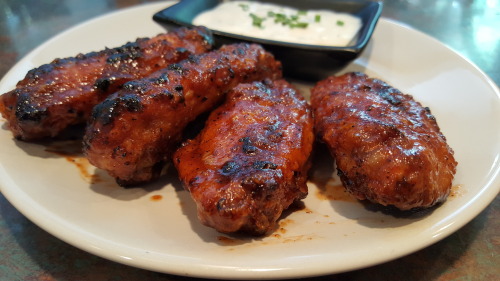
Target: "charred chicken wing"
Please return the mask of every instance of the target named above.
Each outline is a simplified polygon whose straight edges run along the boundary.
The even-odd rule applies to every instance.
[[[212,36],[205,28],[186,29],[182,28],[175,31],[159,35],[150,39],[144,38],[117,48],[84,54],[80,54],[75,57],[59,59],[29,71],[25,78],[18,83],[15,89],[0,96],[0,111],[7,120],[10,129],[16,138],[26,140],[31,140],[55,136],[65,129],[72,125],[86,123],[93,107],[128,81],[144,77],[175,62],[185,59],[191,54],[197,54],[209,51],[212,47]]]
[[[330,77],[318,83],[311,91],[311,102],[315,116],[315,128],[319,137],[326,143],[335,159],[338,173],[346,189],[359,199],[366,199],[384,205],[392,205],[402,210],[406,210],[419,207],[429,207],[446,199],[451,187],[457,164],[454,158],[452,149],[448,145],[428,107],[423,107],[410,96],[402,93],[398,90],[379,80],[369,78],[361,73],[350,73],[337,77]]]
[[[94,109],[84,137],[84,152],[92,164],[109,172],[122,185],[133,185],[149,181],[159,176],[165,162],[170,160],[171,154],[180,141],[183,129],[199,115],[221,103],[226,93],[241,82],[249,82],[266,78],[281,78],[281,64],[273,56],[258,45],[239,44],[224,46],[213,52],[191,57],[177,64],[172,65],[146,78],[126,83],[123,88],[98,105]]]
[[[264,234],[274,227],[282,212],[294,202],[306,196],[307,192],[306,182],[310,155],[314,139],[312,115],[308,105],[302,96],[283,80],[272,82],[255,82],[251,84],[241,84],[229,93],[225,103],[211,113],[204,129],[195,139],[187,141],[174,155],[174,162],[184,186],[189,190],[198,207],[198,216],[202,223],[224,233],[243,232],[258,235]]]

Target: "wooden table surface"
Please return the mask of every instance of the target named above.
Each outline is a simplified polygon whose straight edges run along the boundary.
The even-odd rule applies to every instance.
[[[157,273],[122,265],[90,254],[71,246],[49,234],[28,220],[20,213],[0,193],[0,280],[192,280],[189,278]],[[500,198],[498,194],[494,201],[473,220],[453,234],[437,243],[417,252],[396,260],[368,268],[340,274],[313,278],[308,280],[500,280]],[[500,1],[446,0],[427,1],[411,0],[384,1],[383,16],[402,22],[434,37],[466,57],[491,77],[496,84],[500,84]],[[159,1],[131,0],[0,0],[0,78],[29,51],[56,34],[87,19],[119,9],[148,2]]]

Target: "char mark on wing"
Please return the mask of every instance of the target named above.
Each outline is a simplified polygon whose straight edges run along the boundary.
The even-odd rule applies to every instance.
[[[19,94],[16,106],[16,118],[21,121],[33,121],[38,122],[42,120],[44,116],[48,115],[47,111],[41,108],[32,102],[30,97],[31,97],[29,93],[23,93],[25,92]]]
[[[222,167],[220,171],[221,174],[226,176],[234,173],[237,172],[240,167],[235,161],[227,161]]]
[[[104,125],[112,123],[114,119],[122,110],[126,110],[130,112],[140,112],[143,108],[140,97],[134,94],[127,94],[118,98],[111,99],[107,99],[101,103],[95,106],[92,112],[92,119],[100,121]]]
[[[265,170],[269,169],[273,170],[277,169],[277,165],[269,161],[255,161],[253,164],[253,168],[261,170]]]
[[[241,143],[242,141],[242,149],[245,154],[252,154],[256,152],[257,148],[257,147],[253,145],[253,143],[250,138],[251,137],[244,137],[239,140]]]
[[[110,50],[110,54],[108,58],[106,60],[107,63],[112,64],[122,61],[125,61],[134,60],[142,56],[142,52],[140,47],[138,43],[136,42],[130,42],[120,47],[113,49]]]
[[[394,88],[389,86],[384,86],[380,89],[376,89],[374,90],[377,94],[379,96],[390,104],[396,106],[397,106],[401,105],[402,101],[402,100],[398,98],[395,94],[399,94],[400,92]]]

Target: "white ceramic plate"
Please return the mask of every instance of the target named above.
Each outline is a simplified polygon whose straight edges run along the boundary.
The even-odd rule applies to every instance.
[[[2,192],[12,204],[31,220],[60,239],[93,254],[128,265],[167,273],[202,277],[232,279],[293,278],[341,272],[385,262],[421,249],[447,236],[471,220],[492,201],[499,192],[500,148],[500,95],[497,87],[473,64],[432,38],[395,22],[381,19],[371,42],[362,56],[345,70],[359,70],[387,81],[431,108],[456,155],[459,164],[454,184],[458,189],[448,201],[431,212],[409,216],[394,216],[350,200],[335,187],[338,183],[335,179],[319,189],[315,184],[310,183],[310,195],[304,200],[305,208],[291,213],[279,223],[281,228],[268,237],[251,239],[227,236],[200,225],[196,217],[194,204],[174,176],[168,176],[143,189],[122,189],[101,171],[95,170],[78,155],[64,156],[47,150],[68,151],[64,144],[41,145],[15,141],[3,122],[0,131],[0,183]],[[81,24],[53,38],[27,55],[1,81],[0,92],[7,92],[32,68],[58,57],[72,56],[78,53],[118,46],[137,37],[152,36],[163,30],[150,19],[153,14],[167,5],[159,3],[120,11]],[[325,182],[324,174],[331,172],[331,161],[315,162],[315,179]],[[326,199],[332,194],[337,200]]]

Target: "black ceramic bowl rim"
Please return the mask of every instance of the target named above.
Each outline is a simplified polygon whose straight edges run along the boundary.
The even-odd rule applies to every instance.
[[[382,11],[383,3],[379,1],[367,0],[331,0],[313,1],[272,0],[263,1],[285,6],[316,5],[306,9],[329,9],[338,12],[346,12],[360,17],[363,22],[358,35],[352,45],[344,46],[330,46],[293,43],[247,36],[210,29],[214,36],[216,46],[232,43],[241,42],[260,44],[274,53],[276,57],[284,62],[284,71],[293,76],[309,76],[310,71],[298,70],[313,65],[318,67],[317,72],[329,72],[336,67],[342,66],[358,57],[367,45],[372,35]],[[197,14],[214,7],[224,0],[183,0],[154,14],[152,19],[168,29],[182,26],[193,27],[192,20]],[[334,9],[330,6],[337,6],[346,9],[355,9],[356,13],[338,9]],[[311,75],[315,78],[324,75]],[[293,61],[300,56],[299,61]]]
[[[237,40],[259,43],[269,45],[274,45],[312,50],[326,51],[330,50],[359,52],[367,44],[374,30],[381,13],[383,5],[383,3],[379,1],[363,0],[341,0],[339,1],[333,1],[339,4],[346,3],[365,3],[374,5],[373,9],[368,18],[365,18],[356,44],[347,46],[334,46],[294,43],[247,36],[210,29],[213,34]],[[190,22],[182,21],[175,17],[172,17],[165,15],[168,11],[180,6],[180,5],[191,6],[193,2],[202,1],[206,0],[183,0],[163,10],[156,13],[153,17],[154,20],[160,23],[170,22],[179,26],[185,26],[190,27],[195,26]],[[216,5],[208,7],[211,8],[216,7],[214,6]],[[216,1],[220,3],[224,1]]]

